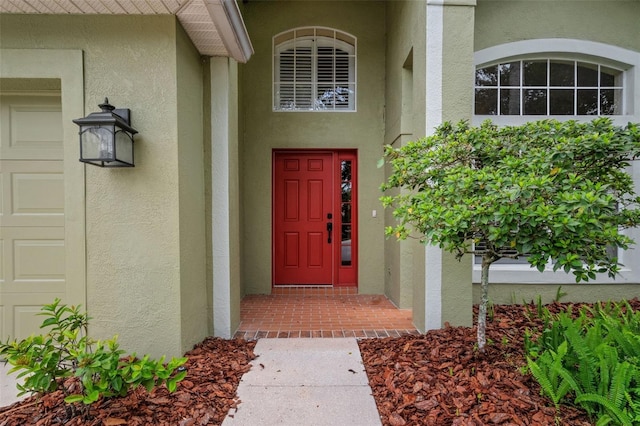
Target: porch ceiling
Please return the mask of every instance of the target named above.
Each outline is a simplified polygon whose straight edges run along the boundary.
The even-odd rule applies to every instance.
[[[89,14],[112,15],[163,15],[168,14],[176,16],[201,54],[207,56],[229,56],[244,64],[254,52],[235,0],[0,0],[0,13],[27,14],[72,14],[76,15]]]

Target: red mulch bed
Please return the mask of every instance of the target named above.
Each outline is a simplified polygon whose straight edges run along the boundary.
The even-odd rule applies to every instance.
[[[360,340],[359,344],[364,363],[383,424],[392,426],[405,425],[554,425],[557,421],[563,425],[592,425],[583,410],[563,405],[557,414],[550,400],[540,395],[540,388],[531,375],[523,375],[520,368],[526,364],[523,343],[525,329],[540,330],[542,323],[538,320],[528,321],[526,306],[495,306],[493,321],[487,321],[487,344],[483,355],[473,348],[477,340],[475,327],[450,327],[440,330],[430,331],[424,335],[395,338]],[[547,307],[554,312],[568,309],[568,304],[555,303]],[[635,310],[640,310],[640,302],[637,298],[629,302]],[[529,305],[529,310],[537,311],[535,305]]]
[[[528,320],[524,306],[496,306],[493,320],[487,323],[487,336],[490,340],[483,354],[474,349],[476,340],[475,328],[453,327],[432,331],[422,336],[359,340],[359,346],[383,425],[553,425],[557,421],[563,425],[592,425],[584,412],[574,407],[565,406],[557,413],[548,399],[540,395],[539,387],[530,375],[522,375],[521,368],[524,364],[523,338],[525,329],[538,330],[541,322]],[[164,386],[148,393],[141,387],[125,397],[99,401],[92,406],[89,420],[77,415],[71,415],[60,391],[40,397],[31,397],[7,407],[0,408],[0,426],[36,425],[101,426],[177,425],[182,426],[220,425],[230,409],[237,406],[236,388],[242,375],[251,368],[250,362],[254,357],[255,341],[208,338],[186,354],[188,374],[174,393],[169,393]],[[552,311],[564,310],[568,305],[557,303],[549,306]],[[631,303],[635,310],[640,310],[640,300],[634,299]]]
[[[250,369],[250,361],[255,358],[253,351],[256,341],[232,340],[225,340],[217,338],[208,338],[185,355],[189,358],[185,366],[188,371],[186,378],[179,383],[176,391],[170,394],[164,385],[148,394],[142,386],[131,392],[125,397],[99,401],[92,406],[89,420],[84,419],[79,415],[70,416],[61,390],[41,397],[33,396],[7,407],[0,408],[0,426],[18,426],[29,425],[44,426],[53,425],[114,426],[118,425],[137,426],[141,425],[178,426],[220,425],[230,409],[237,405],[236,389],[242,375]]]

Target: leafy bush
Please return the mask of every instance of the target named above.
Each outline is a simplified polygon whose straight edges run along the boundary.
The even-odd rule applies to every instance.
[[[615,424],[620,425],[640,424],[640,326],[640,312],[634,311],[627,302],[595,304],[593,308],[586,306],[582,307],[575,318],[567,311],[553,315],[545,307],[542,317],[545,327],[535,343],[529,335],[525,340],[528,367],[540,385],[541,391],[551,399],[557,408],[562,401],[570,402],[572,396],[574,403],[582,407],[597,421],[597,425]]]
[[[46,317],[40,328],[49,328],[49,333],[42,335],[33,335],[20,341],[9,341],[0,344],[0,357],[13,366],[8,373],[19,372],[17,378],[24,378],[24,384],[18,384],[19,396],[31,392],[53,392],[61,387],[66,396],[65,401],[69,403],[81,402],[85,404],[85,414],[88,414],[88,405],[103,397],[125,396],[130,389],[143,385],[148,391],[165,383],[169,391],[174,392],[178,382],[186,376],[187,372],[181,367],[188,358],[172,358],[166,365],[164,356],[159,360],[151,360],[148,355],[138,359],[135,354],[124,356],[124,351],[118,348],[117,335],[108,340],[94,341],[87,336],[88,322],[89,318],[86,313],[80,313],[79,308],[62,304],[58,298],[52,304],[43,306],[41,314]],[[73,393],[74,386],[64,387],[64,379],[77,376],[80,392]]]
[[[597,118],[590,122],[546,120],[529,122],[519,126],[498,126],[486,120],[481,126],[471,126],[467,123],[443,123],[429,136],[396,148],[387,145],[381,166],[388,161],[389,177],[381,187],[382,191],[393,191],[381,198],[383,205],[392,208],[397,224],[386,228],[386,234],[401,240],[415,234],[426,244],[437,246],[460,257],[471,253],[481,258],[480,300],[477,332],[479,349],[484,348],[490,265],[503,258],[523,259],[542,272],[552,263],[554,271],[572,272],[577,282],[595,279],[599,272],[615,277],[622,267],[610,249],[626,249],[634,242],[619,230],[640,226],[640,197],[636,196],[632,176],[626,171],[629,165],[640,157],[640,125],[630,123],[625,127],[615,126],[609,118]]]

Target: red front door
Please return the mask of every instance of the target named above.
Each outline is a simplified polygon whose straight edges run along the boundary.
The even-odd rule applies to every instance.
[[[330,153],[282,154],[275,155],[275,212],[275,284],[332,284],[332,245],[330,240],[334,230],[328,231],[328,224],[333,222],[328,216],[333,216],[332,203],[332,157]]]
[[[345,186],[344,165],[348,164],[350,177],[355,158],[355,153],[301,151],[297,152],[274,152],[274,205],[273,209],[274,225],[274,285],[355,285],[355,246],[352,242],[355,229],[353,222],[355,210],[351,201],[354,186],[351,177]],[[345,187],[349,188],[349,204],[345,204]],[[345,222],[345,212],[349,216]]]

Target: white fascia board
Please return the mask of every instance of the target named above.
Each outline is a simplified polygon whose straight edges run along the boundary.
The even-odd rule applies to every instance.
[[[205,0],[206,7],[212,19],[227,50],[232,58],[241,63],[246,63],[250,58],[254,52],[253,48],[237,4],[235,0]]]

